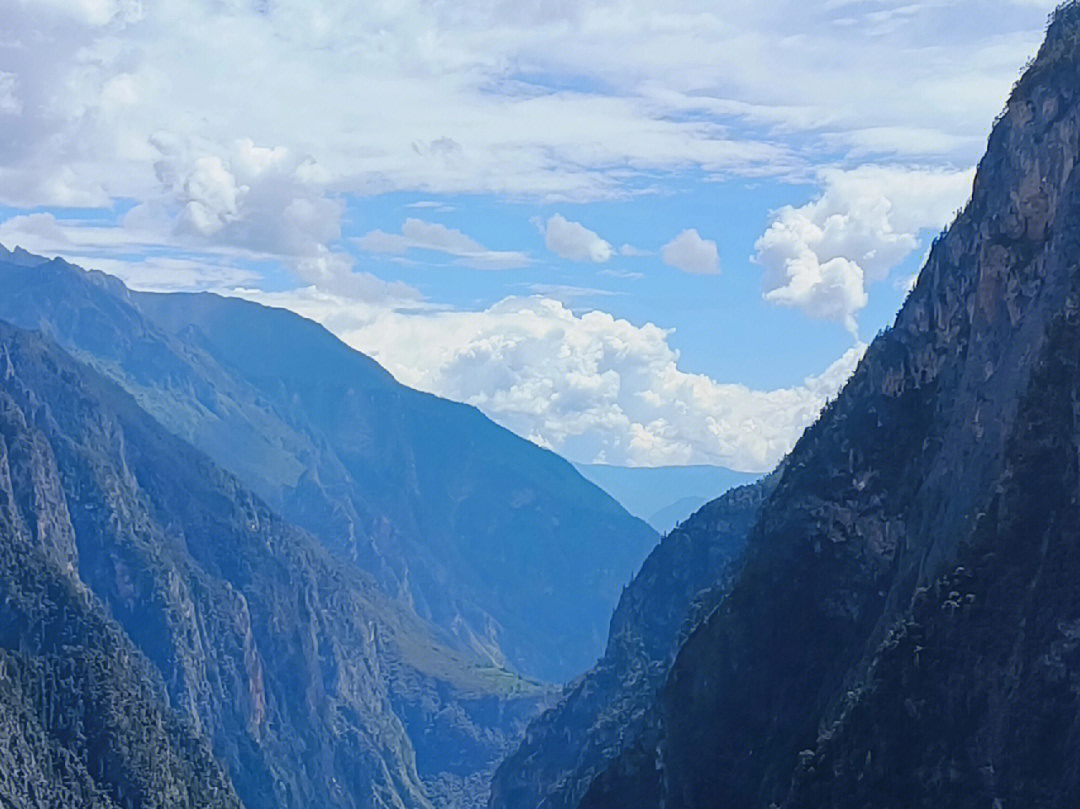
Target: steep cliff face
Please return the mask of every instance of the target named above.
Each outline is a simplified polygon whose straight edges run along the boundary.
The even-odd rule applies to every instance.
[[[471,783],[505,748],[514,722],[472,725],[476,770],[457,772],[435,754],[418,766],[409,735],[425,729],[404,726],[400,715],[420,704],[437,714],[482,697],[525,713],[535,709],[542,690],[446,647],[434,632],[401,604],[388,599],[370,577],[334,559],[315,539],[285,522],[206,457],[167,432],[119,388],[37,335],[0,324],[0,389],[10,420],[23,430],[4,442],[9,467],[26,445],[54,461],[45,486],[22,469],[4,474],[34,557],[3,567],[17,593],[29,593],[4,631],[33,633],[49,619],[55,598],[32,598],[45,565],[67,572],[72,589],[106,608],[119,626],[112,631],[134,647],[170,705],[208,756],[210,746],[247,807],[429,807],[429,795],[451,795],[438,806],[474,806],[486,795]],[[43,677],[35,696],[62,712],[102,687],[137,705],[138,683],[120,673],[90,668],[100,679],[84,686],[64,675]],[[156,748],[143,747],[139,765],[154,773],[158,767]],[[429,744],[459,742],[442,726]],[[169,764],[169,744],[160,742],[161,768]],[[74,758],[93,770],[92,750]],[[435,695],[410,686],[415,680],[429,683]],[[2,648],[23,651],[17,634]],[[66,632],[61,609],[56,632]]]
[[[573,809],[593,779],[639,732],[647,707],[666,676],[676,651],[692,628],[724,592],[744,552],[749,531],[757,519],[760,506],[776,482],[772,476],[756,484],[740,487],[709,503],[664,538],[623,593],[613,617],[606,654],[591,671],[568,686],[559,704],[531,723],[522,745],[500,766],[492,783],[492,809]]]
[[[37,425],[49,416],[44,404],[19,397],[19,361],[11,356],[7,329],[0,324],[0,594],[0,798],[0,805],[33,809],[117,809],[128,806],[239,809],[240,803],[227,777],[198,733],[170,708],[161,677],[108,616],[106,608],[78,578],[79,554],[62,473],[52,447]]]
[[[588,668],[602,652],[606,624],[621,589],[654,543],[657,535],[558,457],[502,429],[474,409],[401,387],[374,361],[348,348],[317,324],[285,311],[210,295],[135,295],[109,276],[85,272],[61,261],[5,263],[0,255],[0,315],[23,327],[45,330],[74,355],[117,381],[168,429],[205,452],[289,520],[314,533],[332,552],[374,575],[383,589],[450,633],[460,646],[539,678],[560,682]]]
[[[644,807],[1075,806],[1080,749],[1075,724],[1080,698],[1069,669],[1075,657],[1080,559],[1076,552],[1076,352],[1080,342],[1080,185],[1074,176],[1080,128],[1080,7],[1071,3],[1058,11],[1037,59],[1018,84],[981,160],[970,203],[939,241],[893,328],[875,341],[847,388],[796,446],[751,538],[746,564],[728,596],[685,644],[638,740],[589,788],[583,807]]]

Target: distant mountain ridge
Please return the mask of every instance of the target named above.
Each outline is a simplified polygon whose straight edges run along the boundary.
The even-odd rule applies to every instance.
[[[656,533],[582,478],[565,461],[493,424],[476,410],[403,387],[373,361],[345,346],[321,327],[289,312],[211,295],[155,295],[131,293],[115,278],[23,254],[17,263],[0,261],[0,316],[23,327],[43,330],[76,356],[118,382],[171,431],[203,450],[290,520],[310,530],[333,551],[373,574],[388,594],[404,599],[423,617],[443,627],[459,646],[542,679],[561,681],[587,668],[602,651],[606,622],[621,590],[655,542]]]
[[[748,484],[762,476],[757,474],[740,472],[719,466],[699,465],[644,467],[625,467],[612,465],[574,463],[575,468],[586,478],[610,494],[631,513],[646,521],[662,535],[706,503],[715,499],[731,488]]]

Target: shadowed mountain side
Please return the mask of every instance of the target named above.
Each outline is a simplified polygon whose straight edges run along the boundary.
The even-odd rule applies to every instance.
[[[736,488],[698,511],[661,541],[623,594],[612,620],[606,653],[595,668],[565,688],[561,702],[532,723],[520,748],[500,766],[492,785],[492,809],[573,809],[594,777],[636,736],[646,708],[663,680],[682,641],[725,590],[744,551],[747,535],[776,479],[774,475],[756,484]]]
[[[654,541],[655,534],[558,457],[499,427],[475,409],[400,386],[375,362],[347,347],[323,328],[292,313],[213,295],[136,295],[136,302],[156,321],[178,334],[196,330],[216,359],[240,375],[309,432],[320,436],[340,461],[348,477],[347,499],[360,497],[396,529],[395,541],[376,545],[376,552],[400,572],[421,614],[456,631],[464,623],[485,648],[496,647],[522,670],[560,681],[590,664],[603,646],[603,627],[622,587]],[[295,497],[284,509],[301,521],[309,516]],[[331,532],[316,518],[304,524],[324,536]]]
[[[51,447],[32,423],[43,414],[25,411],[9,393],[15,371],[5,343],[0,368],[0,593],[0,805],[30,809],[118,809],[129,806],[241,809],[229,780],[196,730],[170,709],[160,676],[109,618],[106,610],[74,572],[79,558],[62,481]]]
[[[979,166],[970,203],[938,241],[893,328],[875,340],[846,389],[799,441],[751,536],[747,560],[729,595],[685,643],[637,741],[592,783],[582,808],[626,807],[696,809],[775,806],[833,808],[1075,806],[1080,799],[1080,691],[1074,672],[1080,660],[1080,556],[1077,552],[1080,366],[1080,185],[1075,176],[1080,128],[1080,6],[1071,2],[1056,13],[1039,55],[1016,86]]]

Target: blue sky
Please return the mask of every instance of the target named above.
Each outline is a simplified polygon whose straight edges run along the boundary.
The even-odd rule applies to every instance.
[[[420,289],[428,299],[464,309],[485,308],[510,295],[545,294],[559,299],[575,310],[602,309],[634,323],[652,322],[673,330],[668,344],[680,351],[684,370],[758,387],[780,387],[800,382],[808,373],[820,370],[853,344],[851,336],[840,324],[796,316],[761,299],[761,270],[750,262],[756,239],[766,230],[769,212],[786,204],[804,203],[815,192],[811,186],[756,181],[705,182],[688,178],[657,193],[624,200],[575,204],[508,202],[492,196],[438,198],[443,209],[411,209],[407,205],[435,199],[414,194],[399,194],[351,203],[345,216],[346,232],[398,231],[406,218],[421,216],[471,235],[480,243],[495,250],[525,250],[535,261],[524,267],[496,272],[446,267],[453,259],[427,250],[408,254],[415,264],[400,264],[391,256],[374,256],[355,249],[356,260],[382,278],[398,280]],[[601,264],[567,260],[545,248],[544,237],[531,220],[560,214],[596,232],[617,248],[627,243],[646,254],[615,257]],[[717,243],[721,271],[713,275],[688,274],[665,265],[659,256],[662,246],[688,227]],[[887,283],[874,288],[873,304],[863,317],[870,335],[894,315],[904,293]]]
[[[210,289],[288,307],[319,320],[409,384],[477,405],[502,424],[577,461],[639,465],[714,463],[754,472],[773,466],[849,374],[868,339],[891,321],[933,237],[964,201],[993,118],[1040,39],[1052,3],[1022,0],[987,5],[963,0],[829,0],[814,5],[785,0],[650,3],[643,0],[400,2],[37,0],[0,8],[0,241],[116,273],[133,287],[165,290]]]

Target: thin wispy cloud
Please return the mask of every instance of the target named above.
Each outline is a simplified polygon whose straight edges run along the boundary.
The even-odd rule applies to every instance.
[[[374,230],[354,240],[356,245],[362,250],[377,253],[403,254],[412,249],[426,250],[447,254],[456,258],[459,263],[470,268],[495,270],[518,268],[528,265],[531,261],[523,252],[489,250],[459,230],[437,223],[431,223],[415,218],[407,218],[402,226],[400,233],[388,233],[381,230]]]

